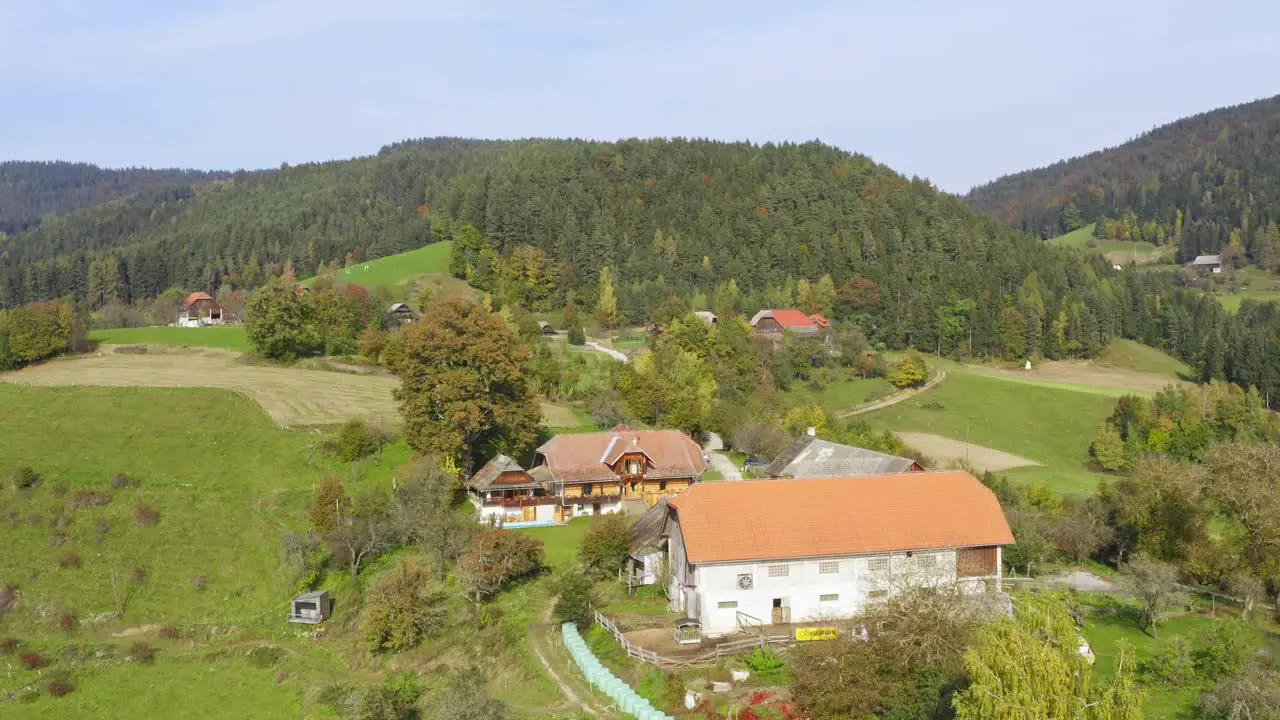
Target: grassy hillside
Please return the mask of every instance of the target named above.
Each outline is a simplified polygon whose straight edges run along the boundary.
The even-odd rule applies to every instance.
[[[1047,482],[1058,492],[1080,495],[1092,492],[1099,476],[1087,467],[1088,447],[1104,419],[1114,408],[1114,396],[1093,392],[1082,392],[1068,387],[1031,384],[953,370],[945,381],[934,389],[887,408],[861,416],[876,425],[902,431],[925,432],[989,447],[1029,458],[1044,465],[1040,467],[1019,468],[1008,472],[1011,476]]]
[[[447,274],[452,242],[444,241],[406,252],[351,265],[338,271],[338,277],[344,281],[359,284],[371,289],[378,287],[395,288],[428,274]],[[316,278],[312,277],[302,281],[306,285],[312,285]]]
[[[196,328],[188,328],[165,326],[95,330],[90,333],[90,339],[95,343],[124,345],[158,345],[184,347],[208,347],[226,349],[238,352],[246,352],[250,349],[243,325],[230,325]]]
[[[1102,253],[1114,264],[1124,265],[1133,262],[1140,265],[1162,261],[1170,257],[1174,248],[1157,246],[1151,243],[1097,238],[1094,233],[1096,225],[1092,223],[1068,233],[1049,239],[1051,243],[1084,251],[1094,251]]]
[[[1191,375],[1191,369],[1183,362],[1161,351],[1134,341],[1117,339],[1110,343],[1093,363],[1100,366],[1149,373],[1165,374],[1174,379]]]

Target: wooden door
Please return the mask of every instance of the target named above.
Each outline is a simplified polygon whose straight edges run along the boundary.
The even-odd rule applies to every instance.
[[[523,521],[536,521],[536,506],[525,506],[523,509]]]

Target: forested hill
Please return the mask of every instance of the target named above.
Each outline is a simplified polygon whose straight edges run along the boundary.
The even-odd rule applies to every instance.
[[[1272,269],[1280,268],[1280,237],[1274,224],[1280,217],[1280,100],[1279,96],[1191,116],[1156,129],[1122,145],[1038,169],[1007,176],[972,190],[966,198],[974,206],[1032,234],[1050,237],[1097,220],[1106,236],[1178,245],[1180,260],[1228,248]]]
[[[18,233],[37,225],[43,216],[50,213],[61,213],[128,196],[149,189],[172,188],[206,180],[219,175],[200,171],[171,169],[105,169],[88,163],[48,162],[13,162],[0,162],[0,233]]]

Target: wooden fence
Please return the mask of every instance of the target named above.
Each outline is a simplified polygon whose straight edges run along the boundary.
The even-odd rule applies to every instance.
[[[791,635],[776,635],[770,636],[763,633],[759,636],[717,645],[713,650],[691,658],[674,659],[666,657],[632,642],[623,634],[615,623],[597,610],[593,610],[595,622],[608,631],[624,649],[629,657],[665,669],[684,669],[717,665],[725,659],[749,649],[771,645],[789,645],[795,643]]]

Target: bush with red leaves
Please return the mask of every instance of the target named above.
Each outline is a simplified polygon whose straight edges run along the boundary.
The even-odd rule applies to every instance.
[[[135,520],[138,525],[148,527],[156,525],[160,519],[160,511],[145,504],[140,503],[135,506]]]
[[[74,685],[67,681],[63,680],[57,680],[48,684],[47,689],[50,695],[54,697],[62,697],[70,693],[74,690]]]
[[[179,631],[175,626],[170,624],[163,627],[160,631],[161,636],[167,639],[175,639],[179,637]]]
[[[77,621],[75,615],[68,611],[63,611],[59,617],[59,625],[64,632],[69,632],[75,629],[77,625]]]
[[[37,670],[47,666],[48,662],[44,657],[37,653],[33,652],[22,653],[19,659],[20,663],[29,670]]]
[[[15,638],[7,638],[0,641],[0,655],[13,655],[21,645],[21,641]]]
[[[58,558],[57,562],[60,567],[68,569],[78,569],[82,563],[81,557],[75,551],[69,551]]]

